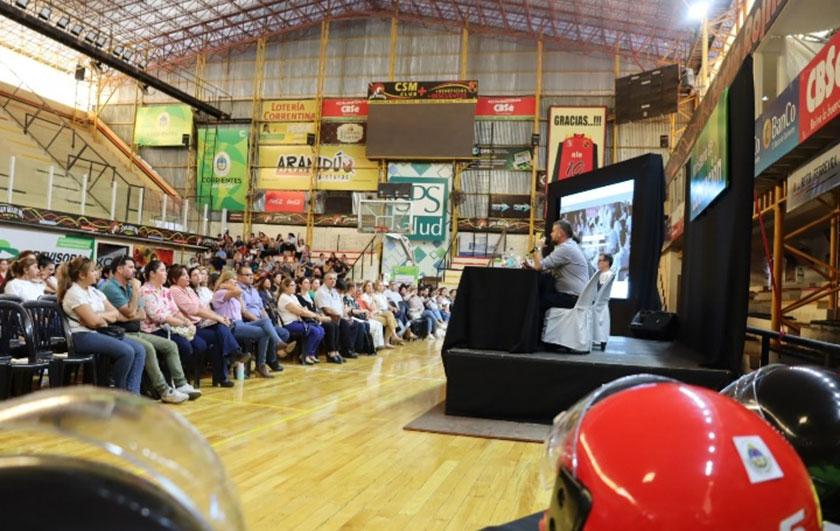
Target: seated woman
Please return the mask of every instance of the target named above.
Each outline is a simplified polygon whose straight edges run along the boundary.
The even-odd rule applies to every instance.
[[[437,328],[437,322],[434,315],[430,310],[426,309],[423,299],[416,289],[411,288],[408,297],[409,309],[408,313],[410,318],[414,321],[421,320],[425,321],[427,325],[427,334],[425,339],[434,339]]]
[[[6,280],[3,293],[16,296],[25,301],[31,301],[36,300],[42,295],[44,295],[46,285],[41,278],[38,266],[38,261],[34,254],[31,254],[13,261],[10,267],[10,271],[13,277]]]
[[[57,280],[54,275],[56,268],[54,261],[46,254],[40,254],[38,260],[39,278],[45,283],[45,294],[55,294],[57,290]]]
[[[206,344],[212,346],[211,357],[213,364],[213,387],[232,387],[234,383],[227,379],[228,369],[228,361],[243,361],[243,356],[240,347],[229,328],[231,324],[230,320],[216,313],[200,300],[197,294],[190,285],[191,280],[187,275],[186,269],[175,264],[169,271],[168,277],[172,297],[177,307],[191,322],[196,328],[196,336],[203,340]],[[200,277],[200,272],[194,269],[194,277]]]
[[[272,324],[282,326],[278,317],[278,308],[275,294],[271,291],[272,279],[267,275],[259,278],[255,283],[256,288],[263,303],[263,306],[267,313]]]
[[[304,364],[311,365],[317,362],[317,349],[325,334],[324,330],[317,322],[321,320],[317,314],[303,307],[295,296],[296,283],[291,279],[287,278],[281,282],[282,292],[278,300],[278,307],[279,317],[283,325],[290,333],[295,334],[305,339],[304,350],[301,357]],[[304,319],[311,320],[305,323]]]
[[[340,329],[339,325],[330,318],[317,309],[314,300],[314,292],[310,291],[311,285],[309,279],[303,278],[297,285],[297,299],[301,306],[313,313],[323,330],[327,349],[327,361],[333,363],[344,363],[345,361],[340,354],[340,338],[339,333]],[[316,355],[314,360],[315,364],[319,362]]]
[[[358,292],[354,282],[346,282],[346,292],[343,298],[343,302],[351,317],[355,319],[363,322],[373,342],[374,352],[370,354],[375,354],[375,351],[385,347],[384,334],[384,328],[381,322],[372,319],[371,312],[362,308],[358,300]]]
[[[120,339],[96,331],[122,319],[120,312],[112,306],[103,293],[94,287],[93,261],[85,257],[78,257],[61,265],[58,274],[57,299],[68,318],[75,352],[85,355],[99,354],[109,357],[113,363],[113,377],[116,387],[139,394],[146,354],[145,347],[132,339],[125,337]]]
[[[403,341],[397,334],[397,330],[398,326],[394,315],[389,309],[384,293],[380,289],[381,297],[377,298],[372,281],[365,281],[362,286],[362,293],[360,294],[361,304],[360,305],[371,313],[373,319],[379,322],[384,328],[385,343],[384,348],[393,348],[393,344],[402,345]]]
[[[192,321],[183,314],[175,303],[169,288],[163,287],[167,279],[166,265],[158,260],[151,260],[146,267],[146,281],[141,288],[140,295],[144,305],[146,316],[146,320],[141,323],[142,332],[156,335],[172,340],[178,347],[179,355],[182,360],[190,358],[194,355],[200,355],[207,351],[207,344],[201,337],[196,336],[196,329]]]
[[[212,301],[213,295],[213,291],[208,288],[208,272],[206,268],[201,266],[193,268],[189,271],[190,285],[197,295],[200,301],[209,307]]]

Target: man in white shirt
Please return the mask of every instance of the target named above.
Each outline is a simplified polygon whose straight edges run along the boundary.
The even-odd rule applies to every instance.
[[[358,356],[353,350],[359,333],[364,330],[363,324],[353,320],[347,316],[341,297],[336,289],[337,275],[331,272],[325,276],[324,283],[317,291],[315,295],[315,306],[327,315],[331,317],[333,321],[339,324],[340,355],[344,358],[357,358]]]

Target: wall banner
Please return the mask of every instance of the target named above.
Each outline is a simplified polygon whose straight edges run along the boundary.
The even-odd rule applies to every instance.
[[[267,190],[264,195],[265,206],[263,211],[271,213],[304,213],[306,210],[306,192]]]
[[[755,164],[754,175],[757,176],[797,146],[799,142],[800,115],[799,108],[800,94],[799,78],[797,78],[774,100],[756,120],[755,125]]]
[[[549,119],[546,169],[550,177],[549,182],[554,182],[603,167],[606,137],[606,107],[559,107],[551,106],[549,110]]]
[[[109,267],[112,261],[121,256],[127,256],[129,253],[129,247],[124,245],[120,245],[100,242],[96,242],[96,265],[99,267]]]
[[[805,140],[835,117],[840,115],[840,33],[837,33],[820,51],[802,71],[799,76],[800,86],[799,90],[801,119],[800,124],[800,143]]]
[[[348,99],[339,98],[335,99],[324,99],[322,107],[322,121],[365,120],[368,115],[368,101],[365,99]]]
[[[475,146],[473,150],[473,155],[478,158],[469,163],[469,168],[474,169],[517,170],[524,170],[531,171],[532,167],[532,152],[530,146]]]
[[[476,120],[533,120],[536,110],[536,98],[532,96],[527,97],[479,97],[476,108]]]
[[[491,194],[489,206],[489,217],[496,218],[530,218],[530,195],[498,194]]]
[[[371,82],[368,86],[368,100],[377,103],[389,101],[404,103],[408,100],[419,100],[424,103],[451,102],[476,103],[478,96],[478,81],[399,81],[395,82]]]
[[[317,104],[316,100],[275,100],[263,102],[262,107],[261,122],[315,122],[317,119]]]
[[[411,239],[439,241],[448,238],[447,227],[449,182],[447,178],[413,177],[390,176],[388,182],[407,183],[412,183],[412,201],[411,208],[414,226],[412,232],[407,238]]]
[[[134,135],[134,143],[143,146],[184,146],[183,134],[192,135],[193,127],[193,114],[190,105],[165,105],[139,106],[136,111]]]
[[[214,210],[241,211],[245,209],[248,189],[248,128],[236,127],[232,128],[200,128],[198,136],[197,185],[198,205],[208,204]]]
[[[690,165],[691,171],[689,191],[690,209],[689,221],[693,221],[702,211],[706,209],[717,196],[725,190],[728,185],[728,89],[722,95],[693,148],[691,152]]]
[[[307,144],[307,136],[310,134],[315,134],[316,127],[314,122],[279,122],[277,123],[263,123],[260,128],[259,140],[260,144],[295,145],[300,145]]]
[[[322,122],[320,139],[322,144],[357,144],[364,145],[366,142],[367,126],[366,122],[326,122]]]
[[[379,177],[378,165],[366,158],[364,146],[346,145],[347,146],[321,145],[318,161],[319,171],[316,188],[323,190],[376,191]],[[258,188],[263,189],[298,190],[310,190],[310,173],[315,153],[311,146],[261,146],[259,150],[260,166],[258,173]]]
[[[66,235],[56,232],[14,228],[4,225],[0,234],[0,258],[15,260],[22,251],[29,250],[39,253],[45,253],[56,262],[63,262],[79,256],[83,256],[89,258],[93,258],[94,242],[93,238]]]
[[[815,198],[840,185],[840,142],[814,158],[793,172],[787,179],[787,188],[786,211],[790,212],[810,200]]]

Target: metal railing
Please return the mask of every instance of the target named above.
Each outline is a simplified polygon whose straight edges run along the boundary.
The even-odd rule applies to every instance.
[[[374,266],[375,244],[378,240],[380,236],[375,234],[350,266],[349,276],[354,282],[356,279],[357,265],[360,270],[359,275],[359,279],[365,279],[365,266],[366,258],[369,263],[369,269]]]
[[[787,355],[813,361],[821,358],[824,367],[831,367],[834,357],[840,355],[840,345],[793,335],[784,334],[774,331],[761,329],[748,326],[745,331],[747,335],[759,336],[761,341],[760,362],[761,366],[769,364],[769,357],[771,350]],[[771,346],[771,340],[777,340],[780,344],[786,343],[802,348],[796,349],[783,349]]]

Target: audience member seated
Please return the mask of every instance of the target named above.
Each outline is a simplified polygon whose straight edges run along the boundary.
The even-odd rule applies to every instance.
[[[302,278],[297,286],[297,299],[301,306],[306,309],[315,314],[315,319],[324,331],[324,340],[326,344],[327,352],[327,361],[335,363],[344,363],[345,361],[340,355],[340,350],[339,327],[337,323],[317,309],[314,300],[314,292],[310,291],[311,283],[308,278]],[[318,363],[317,355],[314,362]]]
[[[598,283],[598,291],[605,284],[614,273],[611,269],[613,265],[613,258],[611,254],[607,253],[600,253],[598,260],[598,269],[600,273]]]
[[[178,348],[181,359],[190,359],[194,356],[202,356],[207,350],[207,343],[200,337],[196,336],[196,328],[191,321],[179,310],[172,297],[170,289],[164,286],[167,280],[166,264],[158,260],[151,260],[146,267],[146,282],[141,288],[140,292],[146,315],[146,319],[141,325],[141,330],[146,333],[155,335],[169,339],[175,342]]]
[[[284,325],[280,322],[277,303],[277,296],[271,291],[272,281],[270,277],[267,275],[259,278],[256,284],[258,293],[262,302],[264,310],[273,324],[282,326]]]
[[[541,309],[543,313],[552,307],[567,308],[573,308],[580,294],[590,277],[589,264],[572,232],[571,226],[565,219],[554,222],[550,236],[551,241],[555,244],[553,251],[543,259],[539,250],[534,253],[534,270],[550,272],[553,282],[544,283],[541,287]],[[526,261],[523,265],[528,266]]]
[[[337,287],[349,316],[364,326],[365,333],[362,337],[367,336],[371,340],[370,344],[357,340],[356,351],[362,353],[372,355],[379,349],[384,347],[384,335],[381,323],[371,320],[371,314],[366,310],[362,309],[357,297],[358,293],[354,282],[349,282],[339,281]]]
[[[104,355],[113,361],[113,379],[116,387],[139,394],[146,353],[143,345],[128,337],[112,337],[110,325],[121,320],[121,315],[107,299],[103,293],[94,287],[93,261],[85,257],[78,257],[59,266],[57,299],[68,318],[74,346],[76,352],[83,355]]]
[[[6,282],[6,278],[9,274],[9,260],[3,257],[0,261],[0,285]]]
[[[188,399],[196,399],[202,394],[190,385],[184,376],[177,345],[171,340],[151,334],[141,333],[141,322],[146,320],[145,310],[140,299],[140,283],[135,277],[135,263],[131,257],[124,255],[113,260],[110,265],[111,277],[101,290],[111,304],[119,311],[124,319],[116,324],[122,328],[127,336],[141,344],[145,350],[145,372],[149,379],[154,390],[164,403],[181,403]],[[176,387],[173,389],[166,381],[159,365],[158,356],[163,358]]]
[[[381,282],[376,283],[377,290],[374,290],[374,283],[370,281],[365,281],[362,286],[362,292],[360,296],[365,308],[371,313],[373,319],[381,323],[384,328],[385,340],[385,346],[389,348],[393,345],[402,345],[403,341],[398,334],[398,325],[394,314],[390,311]]]
[[[450,311],[451,299],[450,301],[447,288],[441,287],[438,291],[439,293],[436,299],[437,304],[445,322],[449,323],[450,315]]]
[[[211,310],[209,306],[203,303],[190,285],[190,281],[185,268],[175,265],[170,268],[168,278],[173,299],[180,312],[187,317],[196,328],[196,335],[206,343],[211,350],[211,359],[213,363],[213,387],[232,387],[233,383],[227,379],[228,369],[228,361],[237,362],[247,358],[242,352],[230,329],[231,321],[227,318]]]
[[[212,302],[213,296],[213,291],[208,286],[208,272],[206,268],[201,266],[190,269],[190,284],[192,288],[196,293],[203,304],[209,307]]]
[[[239,266],[237,278],[237,286],[241,292],[240,298],[242,305],[242,316],[244,321],[260,327],[268,336],[269,342],[265,360],[258,360],[257,372],[260,376],[270,378],[272,370],[278,372],[284,371],[278,361],[278,356],[283,357],[294,350],[295,342],[288,343],[290,337],[289,332],[280,326],[272,323],[263,305],[261,297],[253,284],[254,275],[252,270],[245,266]]]
[[[22,258],[17,259],[11,264],[10,271],[11,275],[6,280],[3,292],[8,295],[13,295],[18,297],[24,301],[36,300],[45,293],[46,285],[41,278],[38,266],[38,260],[33,253]]]
[[[424,301],[422,297],[415,288],[410,288],[408,295],[409,308],[408,313],[412,321],[416,321],[421,320],[426,322],[426,339],[434,339],[437,328],[437,321],[433,313],[425,307]]]
[[[364,326],[350,317],[342,301],[342,297],[336,288],[337,282],[337,275],[332,272],[326,274],[323,285],[316,291],[315,304],[318,309],[328,316],[339,326],[340,354],[342,358],[357,358],[358,356],[354,351],[359,335],[366,333]]]
[[[45,294],[55,294],[57,290],[57,280],[54,275],[56,268],[55,262],[46,254],[41,253],[38,258],[39,277],[45,285]]]
[[[304,364],[311,365],[317,362],[317,349],[325,334],[324,330],[318,322],[320,317],[315,313],[301,306],[295,294],[296,283],[290,278],[286,278],[282,282],[281,286],[283,290],[278,300],[278,307],[279,317],[285,329],[292,333],[304,338],[304,349],[301,357]]]
[[[431,313],[435,319],[438,327],[446,328],[446,322],[437,305],[436,301],[435,290],[430,291],[430,288],[426,286],[420,289],[420,295],[423,300],[425,306]]]

